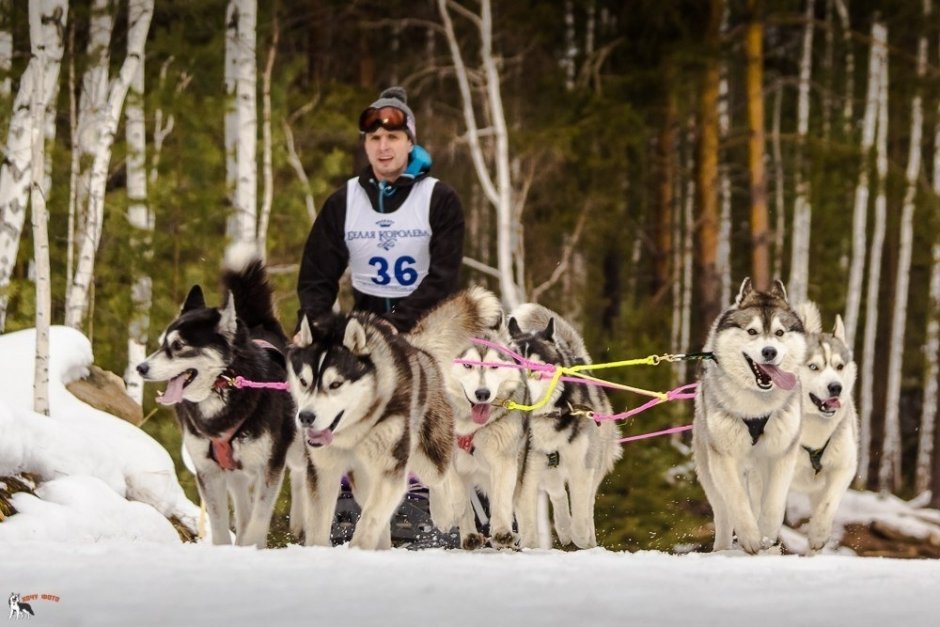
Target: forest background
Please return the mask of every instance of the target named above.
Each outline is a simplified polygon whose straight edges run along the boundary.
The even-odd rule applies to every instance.
[[[358,114],[385,86],[404,85],[417,119],[417,138],[434,158],[433,174],[458,189],[468,220],[463,281],[489,286],[510,306],[529,299],[549,306],[582,328],[595,362],[699,351],[709,325],[746,275],[765,287],[773,277],[785,281],[792,299],[818,302],[827,330],[838,313],[846,318],[861,373],[856,389],[863,418],[863,466],[858,485],[912,497],[932,487],[935,507],[940,501],[940,456],[935,455],[940,285],[940,14],[930,1],[786,0],[477,2],[162,0],[0,1],[0,136],[7,140],[0,186],[0,331],[36,326],[37,285],[42,283],[22,188],[30,185],[22,138],[41,92],[25,79],[31,63],[45,62],[43,198],[49,215],[51,321],[77,327],[92,339],[97,365],[126,375],[130,393],[143,402],[148,430],[175,456],[183,485],[195,500],[194,483],[179,461],[180,436],[171,412],[157,406],[127,368],[152,349],[193,283],[205,286],[212,302],[221,303],[217,276],[223,250],[231,240],[258,240],[272,270],[281,322],[290,331],[295,322],[297,261],[320,202],[365,164],[356,123]],[[608,549],[663,549],[709,542],[708,510],[681,437],[628,442],[623,459],[604,484],[597,510],[599,539]],[[611,370],[611,381],[662,392],[695,379],[694,361]],[[642,413],[621,428],[626,435],[691,423],[691,402],[672,402]],[[645,396],[621,392],[611,395],[617,411],[643,404]],[[30,47],[43,32],[45,54]]]

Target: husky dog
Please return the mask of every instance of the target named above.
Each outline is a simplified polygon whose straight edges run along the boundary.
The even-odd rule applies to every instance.
[[[329,545],[331,524],[343,473],[352,474],[353,492],[363,511],[350,546],[367,549],[390,548],[390,519],[406,491],[409,471],[429,486],[430,514],[436,527],[446,530],[454,526],[466,505],[466,496],[452,463],[456,445],[452,409],[446,394],[445,372],[471,338],[497,323],[501,314],[498,298],[483,288],[473,288],[455,295],[428,312],[408,335],[400,335],[370,313],[329,314],[314,322],[302,320],[298,340],[288,353],[290,389],[298,409],[297,420],[306,442],[309,460],[308,485],[313,506],[304,538],[308,544]]]
[[[693,452],[698,475],[714,513],[715,534],[714,551],[730,549],[734,532],[742,549],[753,554],[776,543],[783,520],[787,495],[799,453],[800,413],[800,391],[797,373],[804,357],[806,346],[803,323],[789,304],[783,284],[777,280],[769,292],[755,291],[749,278],[743,281],[734,304],[723,312],[713,324],[705,346],[715,359],[704,364],[694,406]]]
[[[9,598],[10,612],[9,619],[26,617],[30,617],[35,615],[29,603],[21,602],[19,593],[11,593]]]
[[[295,426],[290,396],[279,389],[235,389],[227,384],[236,375],[252,381],[283,381],[286,377],[282,352],[288,342],[274,314],[272,294],[263,265],[252,246],[234,246],[227,251],[222,278],[229,293],[223,308],[207,307],[200,286],[192,287],[178,317],[170,323],[160,338],[160,348],[136,367],[145,381],[169,381],[158,403],[174,406],[183,434],[184,445],[195,466],[199,491],[208,512],[213,544],[230,544],[228,492],[232,497],[235,516],[236,543],[265,547],[272,512],[282,481],[286,462],[302,477],[305,463]],[[291,510],[291,529],[297,534],[303,517],[302,495],[295,492]]]
[[[858,418],[852,395],[857,369],[850,350],[845,343],[845,331],[841,317],[837,314],[833,334],[823,333],[818,310],[813,303],[803,303],[797,307],[807,331],[807,352],[800,373],[803,397],[800,448],[792,489],[809,495],[812,509],[808,535],[810,551],[822,550],[830,538],[835,513],[857,470],[858,430]]]
[[[514,495],[527,439],[528,414],[517,410],[510,410],[505,407],[507,400],[523,405],[528,403],[528,390],[523,373],[513,360],[497,349],[480,344],[469,344],[459,360],[505,365],[480,365],[453,363],[451,372],[449,393],[454,408],[455,427],[459,450],[456,455],[455,465],[469,492],[478,487],[487,495],[489,504],[491,544],[497,548],[514,546],[516,538],[512,531]],[[482,546],[484,539],[477,529],[474,513],[468,502],[460,522],[463,549],[473,549]],[[508,332],[499,324],[499,328],[487,330],[478,337],[498,346],[509,346]]]
[[[594,504],[600,483],[621,456],[623,451],[617,442],[618,429],[615,423],[609,421],[598,424],[589,418],[589,412],[611,414],[611,405],[606,395],[599,387],[561,382],[549,393],[550,378],[536,375],[528,379],[529,392],[534,409],[530,417],[530,433],[517,499],[517,519],[522,547],[539,548],[536,511],[539,490],[547,492],[551,500],[556,533],[561,544],[566,545],[572,542],[580,548],[591,548],[597,545],[594,521]],[[564,319],[545,307],[526,303],[512,312],[508,326],[513,345],[522,355],[533,362],[569,366],[591,362],[580,336]]]

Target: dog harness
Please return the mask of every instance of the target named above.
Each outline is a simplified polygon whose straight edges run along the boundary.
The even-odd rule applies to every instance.
[[[466,452],[471,455],[474,453],[475,448],[473,445],[473,433],[465,435],[457,435],[457,441],[458,447]]]
[[[232,445],[232,441],[235,435],[245,422],[246,418],[243,418],[234,426],[215,437],[210,437],[210,457],[224,470],[231,471],[241,469],[241,463],[234,459]]]
[[[812,465],[817,475],[822,469],[821,459],[827,448],[831,440],[831,436],[820,449],[813,449],[804,445],[801,446],[808,454]]]
[[[743,420],[748,429],[749,432],[752,439],[752,446],[757,444],[765,429],[767,423],[770,417],[770,414],[754,418],[744,418]]]

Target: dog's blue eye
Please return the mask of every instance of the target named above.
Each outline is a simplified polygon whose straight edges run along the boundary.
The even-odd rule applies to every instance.
[[[813,371],[817,371],[819,369],[817,365],[815,364],[810,364],[809,367],[809,369]]]
[[[757,330],[753,329],[748,329],[748,334],[752,336],[756,336],[758,334]]]
[[[340,381],[333,381],[333,382],[328,385],[330,386],[328,386],[330,390],[335,390],[339,388],[342,384],[342,382]]]

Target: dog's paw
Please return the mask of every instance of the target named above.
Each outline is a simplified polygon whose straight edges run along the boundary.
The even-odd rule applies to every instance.
[[[756,533],[739,533],[737,538],[740,548],[749,554],[755,554],[763,548],[764,548],[762,540],[759,534],[755,532]]]
[[[571,544],[573,540],[571,530],[566,527],[556,527],[556,535],[559,543],[563,546],[567,546]]]
[[[462,549],[470,551],[481,548],[485,542],[484,536],[479,533],[475,532],[466,535],[462,541]]]
[[[503,530],[505,531],[499,531],[493,534],[490,541],[492,546],[495,548],[511,548],[516,546],[516,536],[510,531]]]

